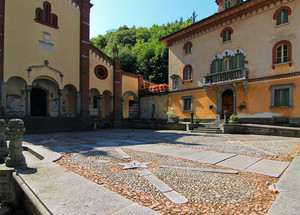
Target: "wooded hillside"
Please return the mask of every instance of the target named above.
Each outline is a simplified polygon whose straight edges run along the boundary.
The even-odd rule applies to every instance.
[[[134,27],[129,28],[126,26],[122,26],[117,30],[108,32],[104,35],[100,35],[97,37],[91,39],[91,43],[112,58],[113,55],[113,48],[114,44],[117,44],[119,49],[119,57],[121,60],[121,69],[126,72],[143,75],[146,80],[158,83],[168,83],[168,47],[159,41],[159,38],[163,37],[188,26],[192,23],[192,19],[185,21],[181,18],[180,21],[175,21],[174,23],[170,23],[161,26],[155,25],[149,28],[143,27],[138,28]]]

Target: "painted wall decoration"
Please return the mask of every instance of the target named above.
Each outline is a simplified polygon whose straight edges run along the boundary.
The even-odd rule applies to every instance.
[[[6,107],[7,111],[25,111],[24,99],[19,96],[15,96],[11,95],[6,97]]]
[[[51,112],[58,112],[59,108],[59,102],[56,98],[56,100],[52,100],[50,104],[50,108]]]

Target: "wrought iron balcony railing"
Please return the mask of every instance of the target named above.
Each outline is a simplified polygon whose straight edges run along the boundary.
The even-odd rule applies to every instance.
[[[209,85],[222,83],[233,82],[241,81],[249,79],[248,78],[248,70],[244,68],[240,69],[237,69],[224,72],[217,73],[204,76],[203,79],[203,85]]]

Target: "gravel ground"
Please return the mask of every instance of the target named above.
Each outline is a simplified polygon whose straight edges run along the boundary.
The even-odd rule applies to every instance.
[[[135,160],[142,162],[151,162],[148,169],[161,180],[170,186],[177,192],[189,199],[189,203],[181,205],[174,204],[164,197],[165,196],[137,172],[141,169],[131,170],[123,170],[119,163],[127,163],[131,160],[122,160],[121,156],[112,148],[106,148],[100,151],[87,151],[78,153],[66,154],[63,157],[58,163],[99,184],[103,184],[107,188],[143,205],[155,210],[163,214],[232,214],[256,212],[263,214],[267,211],[275,196],[269,193],[266,185],[265,187],[266,180],[274,182],[273,178],[264,176],[260,177],[256,174],[240,172],[237,174],[231,174],[211,173],[177,169],[159,168],[159,165],[214,169],[216,167],[195,162],[147,153],[138,152],[130,150],[123,150]],[[102,161],[110,161],[105,163]]]

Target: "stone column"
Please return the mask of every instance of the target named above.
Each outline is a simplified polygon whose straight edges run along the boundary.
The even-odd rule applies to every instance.
[[[62,98],[63,90],[58,90],[59,100],[59,117],[62,116]]]
[[[76,113],[79,117],[81,110],[81,95],[79,91],[77,93],[77,104]]]
[[[5,159],[8,155],[8,150],[5,136],[6,122],[4,119],[0,119],[0,164],[5,162]]]
[[[113,105],[114,97],[112,96],[110,96],[110,117],[113,118],[113,109],[114,103]]]
[[[30,116],[31,114],[31,100],[30,93],[31,95],[32,86],[28,85],[26,87],[26,115]]]
[[[102,114],[101,105],[102,95],[99,94],[98,97],[98,117],[99,115],[102,119]]]
[[[9,144],[9,154],[7,158],[6,159],[6,166],[9,167],[13,167],[17,166],[26,165],[26,161],[24,156],[22,152],[23,151],[22,146],[22,138],[25,131],[24,122],[20,119],[11,119],[8,123],[8,127],[6,128],[6,132],[9,136],[10,139]]]

